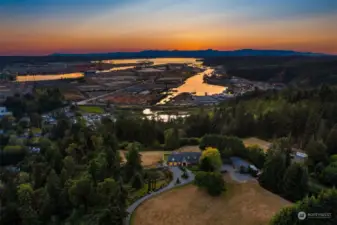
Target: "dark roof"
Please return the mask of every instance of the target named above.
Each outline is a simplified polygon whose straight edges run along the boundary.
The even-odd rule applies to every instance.
[[[200,155],[201,157],[201,152],[178,152],[170,154],[167,161],[170,162],[178,162],[182,163],[183,162],[194,163],[198,163],[199,161]]]

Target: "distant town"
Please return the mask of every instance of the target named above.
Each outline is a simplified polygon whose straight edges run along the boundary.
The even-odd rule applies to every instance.
[[[62,92],[66,100],[81,105],[103,105],[110,104],[120,106],[128,106],[147,107],[157,105],[168,106],[194,106],[219,104],[219,102],[257,90],[279,89],[284,87],[282,83],[257,82],[228,75],[225,68],[221,66],[214,68],[202,66],[201,60],[190,58],[182,59],[168,58],[160,59],[132,60],[108,60],[85,62],[58,62],[34,64],[24,63],[16,63],[5,66],[1,72],[0,102],[17,93],[23,94],[32,92],[33,87],[58,87]],[[179,87],[189,86],[188,91],[179,90]],[[194,79],[193,83],[188,81]]]

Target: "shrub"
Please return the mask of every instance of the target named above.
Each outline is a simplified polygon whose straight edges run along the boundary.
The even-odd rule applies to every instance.
[[[331,163],[336,162],[337,162],[337,154],[332,155],[330,157],[330,161]]]
[[[188,179],[189,177],[188,173],[185,171],[184,172],[181,177],[184,179]]]
[[[209,194],[213,196],[217,196],[221,194],[225,189],[225,183],[222,177],[221,173],[217,172],[205,172],[201,171],[196,173],[195,182],[196,185],[202,188],[205,188]]]
[[[182,166],[179,166],[179,169],[183,172],[187,171],[186,170],[186,168]]]
[[[320,180],[325,184],[333,186],[337,186],[337,162],[335,162],[330,164],[322,171],[322,172],[320,176]]]
[[[246,167],[242,166],[241,165],[239,171],[242,175],[243,174],[247,173],[247,171]]]
[[[214,171],[219,171],[222,165],[222,162],[220,154],[218,150],[218,149],[210,147],[206,148],[202,153],[202,157],[201,155],[200,161],[203,163],[202,165],[207,172],[209,172],[209,170]],[[204,160],[206,158],[209,160]]]
[[[125,150],[129,144],[129,142],[123,142],[121,143],[120,143],[118,147],[120,148],[118,149],[122,149]]]
[[[131,183],[132,187],[136,189],[137,190],[138,190],[143,187],[144,183],[142,177],[139,173],[136,173],[133,177],[131,181]]]

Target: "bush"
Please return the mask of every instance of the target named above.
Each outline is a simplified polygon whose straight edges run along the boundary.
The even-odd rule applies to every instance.
[[[321,172],[320,179],[322,183],[332,186],[337,186],[337,162],[335,162],[330,164]]]
[[[196,173],[195,182],[195,183],[198,187],[205,188],[210,195],[213,196],[217,196],[221,194],[225,189],[225,183],[222,177],[221,173],[217,172],[205,172],[201,171]]]
[[[131,183],[132,187],[137,190],[138,190],[144,186],[144,183],[142,177],[139,173],[136,173],[132,178]]]
[[[189,177],[188,173],[185,171],[184,172],[181,177],[184,179],[188,179]]]
[[[241,166],[240,167],[239,172],[242,174],[246,174],[248,172],[246,168],[247,167]]]
[[[271,225],[300,224],[317,225],[324,224],[329,225],[336,224],[335,216],[337,213],[337,189],[326,189],[320,193],[317,197],[313,196],[309,198],[306,198],[297,203],[290,206],[284,208],[273,217],[269,224]],[[327,212],[332,214],[331,218],[327,218],[323,220],[304,220],[303,223],[299,221],[297,215],[299,211],[310,212],[320,212],[322,213]]]
[[[186,168],[182,166],[179,166],[179,169],[183,172],[187,171],[186,170]]]
[[[0,166],[14,165],[23,160],[26,154],[27,153],[25,148],[21,146],[7,146],[1,151],[0,149]]]
[[[125,150],[129,144],[129,142],[121,142],[119,145],[119,149],[121,149]]]
[[[164,170],[165,178],[169,180],[170,182],[173,178],[173,175],[171,171],[169,170]]]
[[[330,157],[330,161],[331,163],[336,162],[337,162],[337,154],[332,155]]]

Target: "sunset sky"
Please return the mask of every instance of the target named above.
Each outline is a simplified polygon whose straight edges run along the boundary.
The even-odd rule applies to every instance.
[[[70,53],[106,52],[121,51],[135,51],[153,49],[168,50],[195,50],[206,49],[229,50],[246,48],[259,49],[280,49],[329,53],[337,54],[337,0],[191,0],[45,0],[0,0],[0,55],[44,55],[57,52]]]

